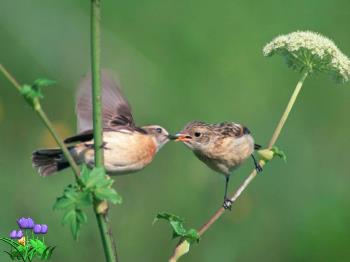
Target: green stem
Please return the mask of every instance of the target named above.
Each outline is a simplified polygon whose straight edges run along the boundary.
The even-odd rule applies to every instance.
[[[274,131],[274,132],[268,145],[268,148],[271,149],[274,145],[280,135],[282,129],[285,124],[299,94],[303,84],[309,73],[308,71],[304,71],[294,90],[292,95],[278,124]],[[257,175],[257,171],[254,169],[230,198],[232,203],[236,201],[243,191],[244,191]],[[224,212],[226,210],[222,207],[217,210],[214,214],[198,231],[199,235],[202,236],[221,216]],[[172,256],[168,261],[175,262],[179,257],[177,251],[185,248],[186,242],[181,240],[176,247]],[[266,163],[260,159],[259,164],[263,167]]]
[[[103,150],[102,146],[103,144],[102,109],[101,75],[100,73],[101,37],[100,27],[101,15],[101,0],[91,0],[91,54],[92,88],[93,118],[94,139],[95,161],[95,167],[104,167]],[[105,208],[101,213],[99,210],[100,201],[95,201],[94,206],[94,210],[98,224],[104,250],[106,261],[110,262],[117,261],[117,254],[115,242],[110,227],[108,219],[108,208]]]
[[[64,143],[56,132],[52,124],[48,118],[46,114],[42,109],[39,103],[37,107],[35,104],[35,110],[39,116],[42,121],[45,125],[53,137],[56,142],[62,150],[63,153],[66,159],[70,165],[74,173],[75,177],[78,183],[80,180],[79,178],[80,174],[80,170],[78,166],[75,162],[72,156]]]
[[[302,75],[302,76],[298,82],[290,99],[280,120],[273,134],[269,143],[268,148],[271,149],[274,144],[275,144],[288,117],[292,109],[300,91],[305,80],[308,75],[309,71],[304,71]]]
[[[42,109],[40,103],[38,99],[37,98],[34,102],[34,106],[33,108],[49,131],[53,137],[56,142],[62,150],[63,153],[65,157],[69,163],[74,173],[76,179],[79,184],[80,182],[79,176],[80,174],[79,167],[78,167],[63,141],[59,136],[53,127],[52,123],[51,122],[48,118],[44,111]],[[17,89],[19,91],[21,90],[21,86],[15,78],[6,70],[4,66],[0,64],[0,70],[4,75]]]
[[[101,17],[100,10],[101,0],[91,0],[91,60],[92,82],[92,89],[93,111],[94,136],[95,158],[95,163],[96,167],[103,167],[103,154],[102,145],[103,141],[102,132],[102,106],[101,108],[102,100],[101,95],[100,56],[101,55],[100,48],[101,43],[100,23]]]

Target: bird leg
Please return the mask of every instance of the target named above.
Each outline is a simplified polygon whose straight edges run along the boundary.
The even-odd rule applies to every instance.
[[[225,183],[225,192],[223,206],[225,210],[227,209],[231,210],[232,204],[231,198],[230,200],[227,196],[227,195],[229,180],[230,177],[228,176],[224,177],[226,178]]]
[[[259,172],[263,171],[263,169],[259,163],[258,163],[253,154],[250,156],[252,156],[254,163],[256,171]]]

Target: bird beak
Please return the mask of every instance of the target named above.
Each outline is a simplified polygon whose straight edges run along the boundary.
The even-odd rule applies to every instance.
[[[191,136],[184,134],[176,134],[175,137],[176,137],[175,141],[186,142],[191,140],[192,138]]]
[[[168,134],[170,135],[167,136],[169,140],[176,140],[177,138],[177,136],[175,135]]]

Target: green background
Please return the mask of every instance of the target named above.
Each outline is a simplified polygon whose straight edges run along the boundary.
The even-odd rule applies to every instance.
[[[258,143],[266,145],[299,77],[298,73],[287,68],[281,57],[267,58],[262,57],[262,47],[275,36],[297,30],[313,30],[330,37],[344,53],[350,55],[350,36],[349,32],[350,4],[349,0],[241,1],[193,1],[183,0],[113,1],[103,0],[103,66],[116,71],[131,105],[138,125],[160,124],[172,132],[178,131],[190,120],[217,122],[225,120],[241,122],[249,127]],[[349,156],[350,138],[350,122],[349,118],[350,84],[338,85],[325,76],[315,76],[306,80],[303,90],[277,144],[288,155],[288,161],[276,160],[256,179],[235,205],[232,212],[226,212],[182,261],[350,261]],[[58,84],[44,90],[43,107],[63,137],[75,133],[74,99],[77,82],[89,68],[89,1],[54,0],[2,0],[0,6],[0,60],[16,77],[21,83],[30,83],[39,76],[57,80]],[[170,229],[163,221],[152,226],[152,221],[158,211],[172,212],[185,218],[187,227],[199,228],[221,204],[225,180],[195,158],[191,152],[181,144],[169,143],[160,152],[151,165],[139,173],[116,178],[116,188],[124,199],[124,204],[112,207],[111,219],[121,261],[166,261],[176,243],[171,237]],[[46,129],[12,86],[0,75],[0,201],[1,205],[0,233],[5,235],[16,226],[16,217],[30,216],[40,223],[47,223],[49,227],[48,243],[58,246],[51,261],[104,261],[95,219],[89,209],[89,223],[83,226],[79,242],[73,241],[68,227],[60,226],[61,212],[51,210],[55,198],[61,194],[64,186],[74,181],[71,172],[66,171],[46,179],[39,177],[31,165],[31,153],[35,148],[55,146]],[[230,192],[239,185],[252,168],[250,159],[232,177]],[[8,261],[7,255],[1,252],[0,261]],[[8,248],[1,244],[1,250]]]

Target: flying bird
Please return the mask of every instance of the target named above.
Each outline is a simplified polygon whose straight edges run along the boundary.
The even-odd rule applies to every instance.
[[[142,169],[152,162],[154,157],[161,147],[167,143],[171,137],[165,128],[158,125],[152,125],[137,127],[134,121],[130,104],[123,95],[118,85],[113,79],[108,72],[102,70],[102,103],[103,137],[104,164],[106,171],[109,175],[116,175],[132,173]],[[85,164],[90,167],[94,167],[94,141],[93,136],[92,113],[91,74],[89,74],[81,80],[77,94],[76,108],[78,131],[77,135],[67,138],[64,141],[67,145],[70,152],[77,164]],[[50,149],[40,149],[33,152],[32,157],[33,166],[38,169],[40,176],[47,176],[70,166],[59,147]]]
[[[210,124],[198,121],[194,121],[187,124],[182,131],[175,135],[177,137],[175,141],[181,141],[203,162],[209,167],[225,176],[225,190],[223,207],[226,209],[231,209],[232,201],[227,196],[227,192],[230,176],[234,170],[240,166],[245,160],[251,156],[254,162],[255,167],[258,172],[262,171],[261,167],[257,162],[253,154],[254,150],[262,147],[254,143],[250,130],[243,125],[231,122],[224,122],[216,124]]]

